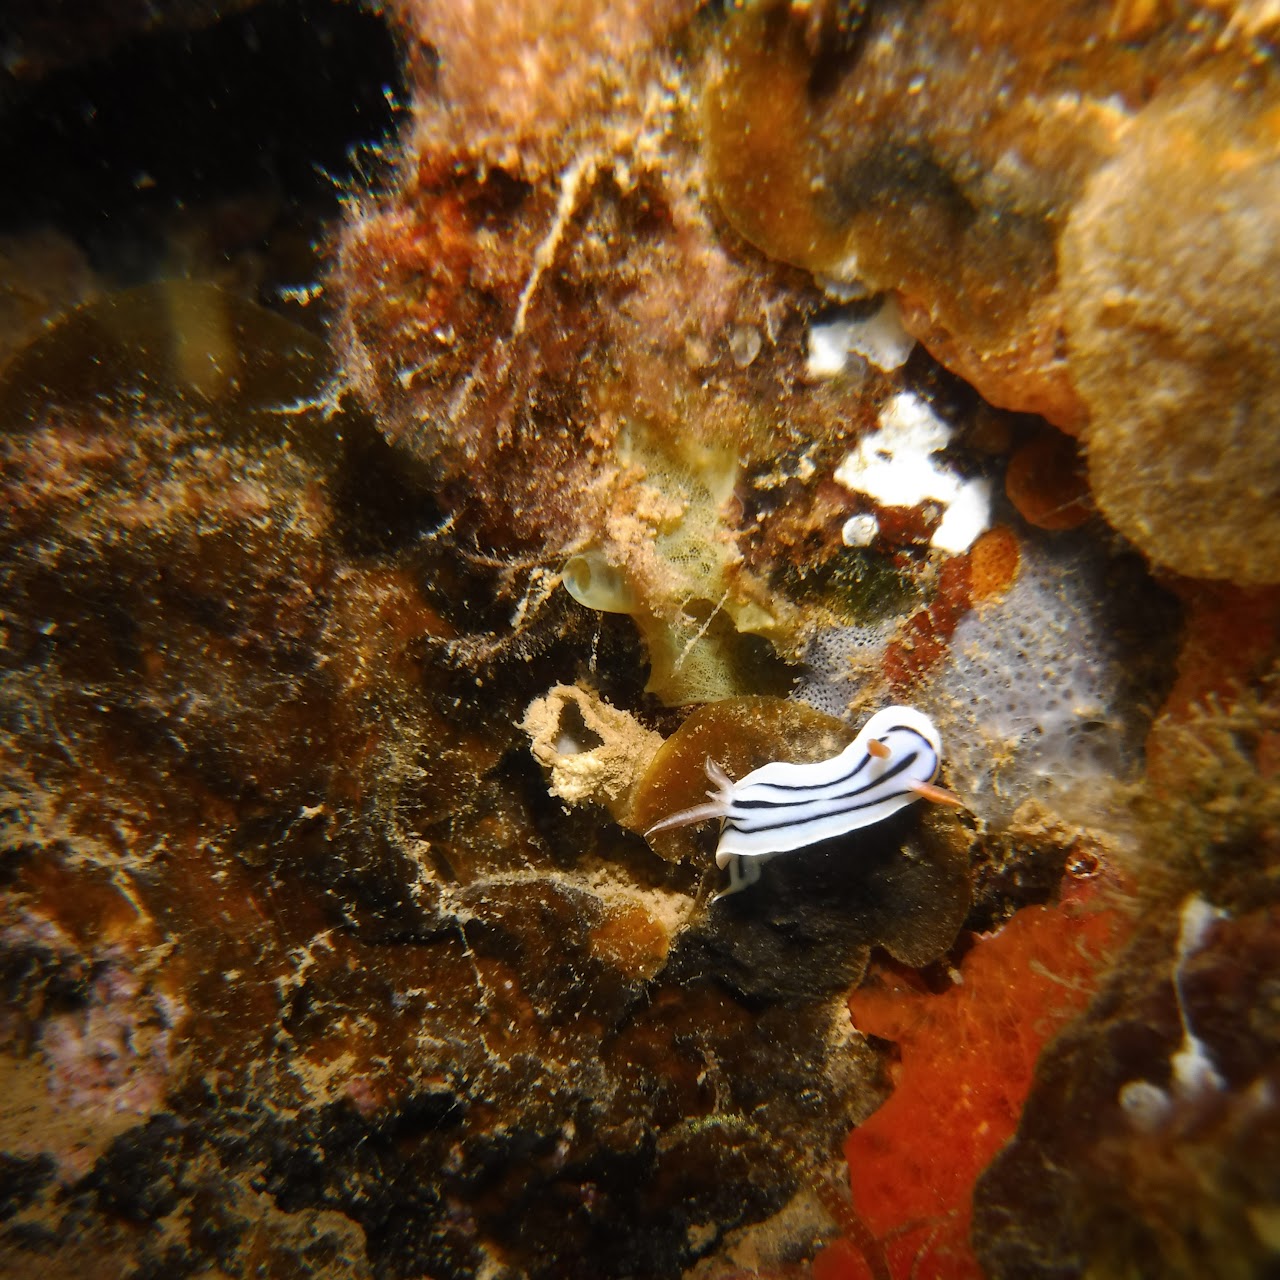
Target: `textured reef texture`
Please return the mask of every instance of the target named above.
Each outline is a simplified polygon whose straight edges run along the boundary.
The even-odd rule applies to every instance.
[[[516,722],[525,687],[591,641],[569,621],[488,700],[423,582],[448,596],[455,553],[437,538],[404,550],[394,520],[431,502],[403,485],[370,424],[323,401],[324,351],[307,333],[206,286],[177,285],[110,296],[55,328],[11,364],[5,386],[5,829],[6,1135],[16,1226],[6,1245],[6,1268],[66,1269],[80,1252],[182,1273],[302,1255],[341,1274],[475,1274],[503,1259],[520,1274],[642,1270],[670,1274],[724,1229],[781,1208],[848,1119],[867,1109],[868,1050],[854,1039],[841,996],[865,962],[868,939],[842,936],[831,920],[821,965],[783,908],[691,923],[693,873],[670,867],[592,813],[574,823],[548,803]],[[601,645],[600,663],[629,673],[638,658],[621,643]],[[616,728],[576,701],[585,736]],[[956,911],[924,953],[936,955],[959,927]],[[968,873],[961,867],[955,899],[963,915]],[[103,407],[108,384],[129,388]]]
[[[1257,282],[1274,274],[1278,93],[1268,41],[1274,16],[1265,5],[971,4],[932,0],[926,4],[813,5],[809,23],[797,22],[782,3],[748,5],[727,25],[706,107],[713,185],[733,226],[767,252],[838,281],[898,294],[906,326],[943,364],[967,378],[993,404],[1040,415],[1083,438],[1096,500],[1106,517],[1154,561],[1190,575],[1256,583],[1280,578],[1280,435],[1274,428],[1280,396],[1273,356],[1280,312]]]
[[[0,238],[0,1264],[5,1275],[357,1277],[373,1280],[713,1280],[1019,1276],[1259,1275],[1280,1259],[1280,890],[1280,322],[1268,288],[1279,239],[1273,4],[698,3],[694,0],[398,0],[380,9],[402,59],[400,134],[330,212],[321,279],[267,309],[235,289],[173,277],[126,288],[70,230],[25,225]],[[737,778],[771,760],[820,761],[841,751],[870,712],[897,701],[929,713],[944,740],[941,782],[965,807],[915,803],[879,825],[768,862],[757,884],[725,898],[710,825],[643,834],[705,796],[708,760]],[[285,278],[280,249],[222,285]]]
[[[434,51],[422,64],[408,151],[390,199],[360,201],[339,244],[334,285],[340,304],[337,338],[345,373],[395,445],[430,468],[457,538],[490,554],[564,570],[564,585],[587,608],[634,618],[651,661],[649,688],[672,705],[771,688],[765,641],[794,656],[806,621],[766,580],[776,563],[765,531],[748,559],[742,535],[797,477],[814,474],[806,449],[833,452],[869,413],[855,381],[805,387],[805,320],[819,297],[796,273],[769,268],[739,241],[721,235],[716,208],[704,199],[693,85],[678,73],[677,55],[700,39],[689,4],[515,6],[501,2],[406,11],[415,42]]]

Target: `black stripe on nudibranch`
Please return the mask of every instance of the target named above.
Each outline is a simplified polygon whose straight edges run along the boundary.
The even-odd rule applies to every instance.
[[[808,784],[804,786],[790,786],[786,784],[762,783],[753,785],[774,787],[793,794],[816,790],[829,790],[837,792],[831,797],[833,801],[857,796],[880,787],[906,770],[919,758],[920,753],[915,751],[892,766],[876,778],[849,792],[837,790],[843,783],[852,780],[872,757],[868,754],[862,763],[846,778],[823,784]],[[757,809],[818,803],[814,800],[796,799],[791,801],[762,799],[754,800],[743,799],[731,801],[731,809]],[[933,749],[925,742],[931,755]]]
[[[913,787],[892,784],[923,760],[927,777],[913,777],[914,781],[929,781],[938,768],[938,754],[932,741],[913,725],[891,724],[875,740],[888,743],[906,737],[912,746],[877,776],[851,787],[874,758],[865,751],[854,767],[836,779],[817,783],[792,784],[773,782],[752,782],[749,775],[734,786],[736,790],[751,792],[766,790],[776,795],[732,796],[727,799],[724,831],[747,836],[765,835],[770,832],[789,832],[787,844],[799,846],[828,837],[831,821],[890,806],[890,812],[916,799]],[[854,820],[840,834],[868,823]],[[811,839],[803,839],[807,828],[815,831]],[[814,766],[795,765],[797,772]]]
[[[867,752],[854,768],[844,775],[825,783],[798,783],[794,784],[763,781],[751,784],[752,786],[785,792],[793,792],[817,790],[840,786],[853,780],[866,767],[873,757]]]
[[[800,829],[809,824],[821,822],[828,818],[874,808],[890,800],[914,794],[910,788],[900,788],[885,794],[853,804],[833,802],[830,808],[819,814],[798,820],[780,815],[776,822],[759,822],[748,816],[740,817],[731,814],[726,820],[726,827],[746,834],[750,834],[793,827]]]

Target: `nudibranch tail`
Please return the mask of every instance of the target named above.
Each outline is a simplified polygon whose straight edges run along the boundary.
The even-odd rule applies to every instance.
[[[723,819],[729,815],[734,784],[722,767],[708,757],[704,766],[707,776],[715,785],[715,789],[707,792],[711,802],[682,810],[650,826],[644,833],[646,839],[656,833],[691,825],[714,819]]]

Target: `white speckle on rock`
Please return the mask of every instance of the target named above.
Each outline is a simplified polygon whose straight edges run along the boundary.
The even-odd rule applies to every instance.
[[[860,280],[829,275],[819,274],[815,276],[815,281],[828,297],[840,303],[846,303],[863,300],[871,296],[871,290]]]
[[[1134,1080],[1126,1083],[1119,1091],[1118,1101],[1130,1124],[1136,1132],[1148,1135],[1156,1134],[1168,1124],[1173,1113],[1173,1103],[1168,1093],[1154,1083],[1144,1080]]]
[[[866,547],[872,544],[879,533],[879,522],[873,514],[862,513],[850,517],[842,526],[842,542],[849,547]]]
[[[850,354],[849,331],[850,321],[842,315],[811,323],[808,333],[808,350],[806,370],[809,378],[818,379],[834,377],[846,371]]]
[[[759,354],[763,344],[763,339],[758,329],[752,325],[741,324],[731,327],[727,336],[727,343],[732,361],[740,368],[745,368],[751,365]]]

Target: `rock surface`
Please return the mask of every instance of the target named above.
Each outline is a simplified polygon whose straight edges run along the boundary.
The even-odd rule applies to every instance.
[[[214,261],[225,290],[152,262],[153,284],[112,287],[129,246],[26,231],[0,252],[0,299],[16,299],[0,387],[0,1257],[6,1275],[238,1275],[521,1280],[907,1275],[936,1263],[1003,1274],[1128,1274],[1154,1237],[1172,1274],[1266,1269],[1277,1250],[1271,1168],[1278,743],[1272,317],[1266,288],[1274,241],[1273,5],[849,4],[399,2],[380,9],[401,50],[401,129],[330,209],[323,281],[245,297],[317,251],[257,235],[253,202],[192,204],[186,264]],[[642,837],[651,823],[704,799],[708,758],[731,772],[833,756],[870,712],[895,701],[930,713],[964,810],[917,804],[849,839],[773,859],[753,888],[719,901],[712,827]],[[916,448],[877,448],[909,407]],[[964,494],[982,498],[962,537],[947,523]],[[1178,931],[1191,901],[1207,922],[1190,948]]]

